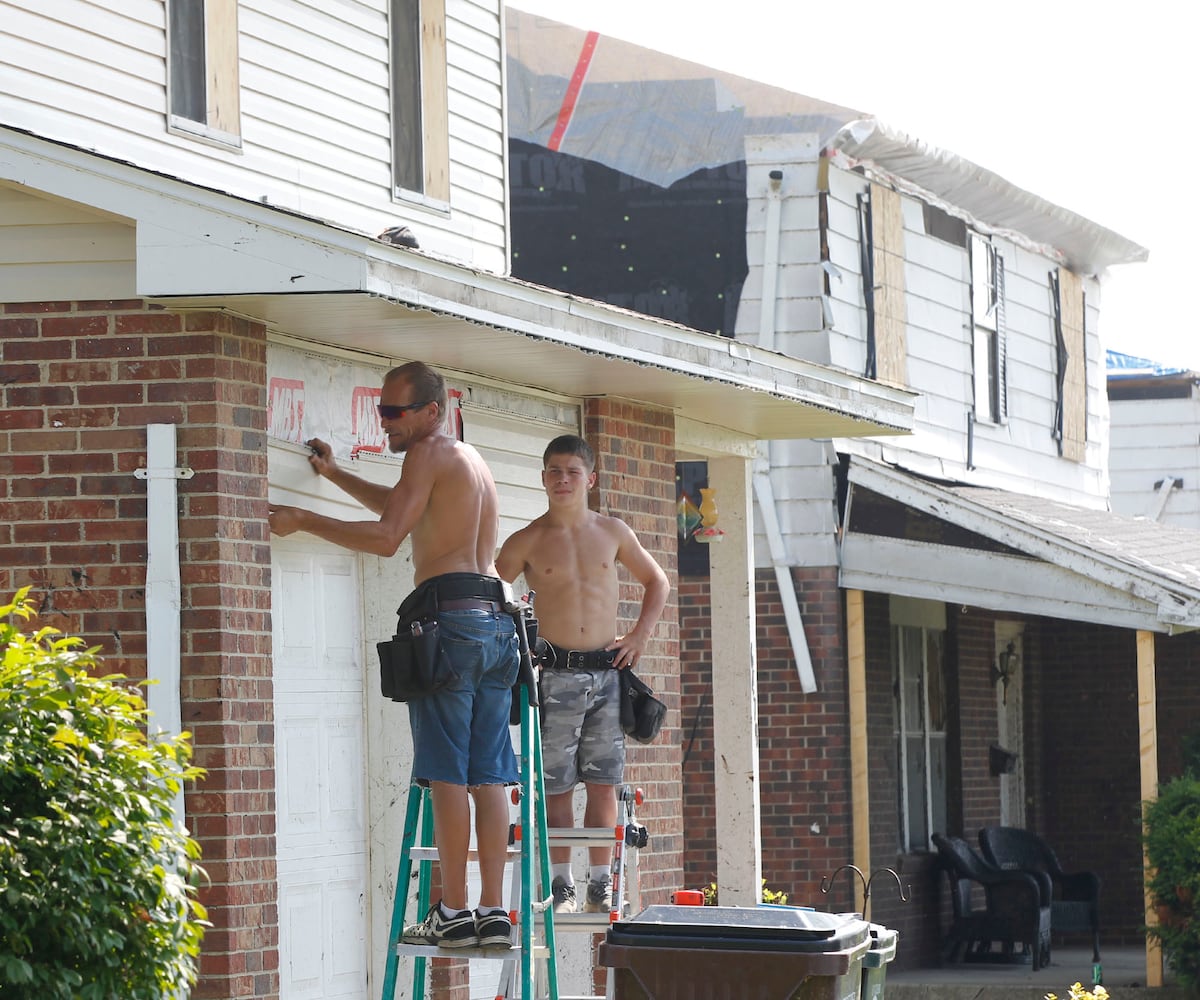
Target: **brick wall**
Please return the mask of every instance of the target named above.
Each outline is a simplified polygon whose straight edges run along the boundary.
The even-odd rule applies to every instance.
[[[852,836],[849,799],[849,751],[845,725],[846,703],[843,614],[834,568],[792,569],[818,688],[814,694],[802,693],[774,572],[761,570],[756,576],[756,594],[763,874],[770,888],[788,893],[790,903],[835,909],[848,909],[851,899],[843,882],[827,897],[820,892],[821,878],[852,859]],[[680,583],[684,805],[686,837],[685,874],[688,887],[701,887],[716,879],[716,817],[713,787],[712,687],[709,580],[689,577]]]
[[[673,414],[614,399],[591,399],[584,405],[584,436],[597,454],[597,485],[590,500],[592,508],[623,520],[673,581],[676,573],[676,534],[674,481],[675,442]],[[673,591],[637,672],[670,708],[659,738],[650,746],[627,741],[625,782],[642,788],[646,798],[637,815],[649,832],[649,845],[639,853],[639,884],[643,904],[668,902],[669,894],[682,886],[683,820],[680,808],[680,669],[677,600]],[[621,570],[619,620],[630,627],[639,615],[642,589],[625,570]]]
[[[1066,870],[1094,870],[1102,878],[1101,907],[1102,942],[1139,943],[1142,906],[1139,739],[1135,632],[1081,623],[1047,622],[1036,653],[1041,672],[1043,710],[1039,831],[1048,839]]]
[[[107,669],[145,678],[146,486],[132,473],[146,464],[146,426],[153,422],[178,424],[179,463],[196,473],[178,484],[182,612],[182,724],[194,734],[195,762],[209,770],[207,778],[186,794],[186,812],[212,884],[201,895],[214,925],[205,937],[198,997],[270,997],[278,995],[270,638],[270,565],[266,522],[265,331],[261,327],[217,313],[178,313],[132,301],[8,303],[0,316],[0,376],[4,406],[0,416],[0,586],[6,594],[29,582],[46,623],[101,647]]]

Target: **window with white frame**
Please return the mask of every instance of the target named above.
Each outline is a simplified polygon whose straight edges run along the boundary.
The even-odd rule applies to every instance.
[[[241,147],[237,0],[167,0],[168,65],[168,126],[170,130],[223,145]]]
[[[895,709],[895,733],[898,761],[898,793],[900,850],[907,851],[929,851],[932,832],[946,832],[947,802],[947,743],[944,656],[944,632],[937,629],[902,625],[893,627],[893,670]]]
[[[977,422],[1003,423],[1007,415],[1007,358],[1004,316],[1004,262],[991,240],[977,233],[972,233],[970,243],[971,291],[971,306],[973,342],[974,415]]]
[[[434,207],[445,208],[450,200],[449,173],[448,107],[445,0],[391,0],[389,10],[393,185],[396,195],[407,200],[427,203]]]

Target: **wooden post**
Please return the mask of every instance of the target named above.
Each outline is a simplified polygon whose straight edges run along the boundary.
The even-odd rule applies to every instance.
[[[740,456],[708,460],[708,485],[714,489],[719,513],[717,524],[725,533],[721,541],[710,543],[711,580],[714,765],[716,816],[717,881],[721,905],[756,906],[761,902],[762,875],[758,733],[751,473],[750,462]]]
[[[1155,654],[1155,636],[1153,632],[1138,630],[1136,638],[1138,693],[1139,741],[1141,784],[1141,797],[1143,801],[1157,799],[1158,789]],[[1163,985],[1163,968],[1161,948],[1158,942],[1146,937],[1146,987],[1159,987]],[[1151,875],[1147,857],[1143,852],[1145,924],[1152,926],[1158,923],[1157,914],[1150,897],[1148,886]]]
[[[861,590],[848,590],[846,594],[847,624],[847,651],[853,845],[853,863],[869,878],[871,870],[866,687],[866,657],[864,595]],[[868,901],[864,898],[861,906],[855,906],[869,920]],[[862,887],[857,886],[854,899],[858,900]]]

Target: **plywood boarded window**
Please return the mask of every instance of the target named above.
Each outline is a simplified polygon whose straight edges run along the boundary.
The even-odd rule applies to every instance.
[[[977,422],[1002,423],[1007,415],[1007,369],[1004,291],[1004,261],[994,245],[987,237],[972,233],[970,242],[971,300],[973,350],[974,417]]]
[[[168,122],[170,129],[229,145],[240,146],[240,98],[237,0],[168,0],[167,13],[168,43]]]
[[[1053,435],[1058,442],[1060,456],[1081,463],[1086,457],[1087,396],[1085,336],[1085,300],[1081,277],[1064,268],[1049,273],[1055,328],[1055,349],[1057,394]]]
[[[904,264],[905,257],[903,221],[900,195],[888,188],[871,183],[870,192],[872,294],[868,302],[868,309],[873,309],[875,378],[900,386],[907,386],[907,360]]]
[[[428,201],[443,206],[449,203],[449,172],[448,111],[445,18],[445,0],[390,0],[390,48],[393,184],[398,196]]]

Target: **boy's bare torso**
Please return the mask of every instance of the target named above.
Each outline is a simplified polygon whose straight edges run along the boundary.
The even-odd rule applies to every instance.
[[[620,542],[615,519],[589,511],[581,524],[570,527],[554,523],[546,514],[532,522],[523,533],[522,554],[525,560],[525,582],[536,594],[535,609],[539,622],[539,635],[561,648],[585,650],[603,648],[613,641],[618,605],[617,554]]]

